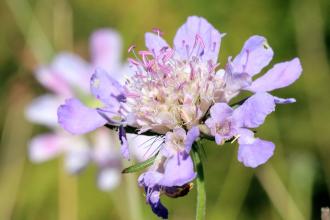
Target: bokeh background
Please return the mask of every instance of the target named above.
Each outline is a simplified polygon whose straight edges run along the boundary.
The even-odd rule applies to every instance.
[[[64,172],[61,158],[41,164],[32,164],[27,157],[27,143],[32,136],[46,130],[44,127],[32,125],[24,117],[24,107],[35,97],[46,92],[37,82],[33,76],[33,71],[38,65],[49,62],[57,52],[65,50],[77,53],[88,60],[88,38],[92,31],[101,27],[111,27],[120,32],[124,40],[124,60],[127,56],[126,49],[133,43],[143,48],[144,32],[149,31],[154,27],[159,27],[165,34],[166,39],[171,42],[178,27],[185,22],[187,16],[194,15],[205,16],[219,31],[228,33],[221,44],[220,62],[224,63],[228,55],[236,55],[247,38],[254,34],[264,35],[275,52],[273,63],[288,60],[296,56],[300,57],[304,71],[302,77],[293,85],[274,94],[283,97],[296,97],[298,103],[279,107],[258,130],[258,136],[276,143],[276,153],[268,163],[256,169],[246,168],[237,161],[237,146],[227,145],[220,147],[210,144],[206,147],[207,156],[205,163],[207,194],[207,219],[213,220],[250,219],[320,219],[320,208],[330,205],[330,80],[329,62],[330,42],[330,0],[251,0],[247,1],[231,0],[143,0],[139,1],[133,0],[1,0],[0,6],[0,219],[28,220],[74,220],[107,219],[138,220],[155,219],[148,206],[144,204],[143,192],[136,185],[136,175],[125,175],[120,187],[110,193],[100,192],[95,183],[95,167],[91,166],[79,176],[70,176]],[[185,220],[194,219],[196,198],[194,189],[187,197],[178,199],[164,199],[164,203],[169,207],[170,219]]]

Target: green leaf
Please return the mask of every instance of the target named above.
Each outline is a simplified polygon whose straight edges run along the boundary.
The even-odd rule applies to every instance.
[[[130,173],[137,172],[146,168],[153,164],[157,156],[157,153],[156,155],[152,157],[147,160],[136,164],[126,168],[121,172],[123,173]]]

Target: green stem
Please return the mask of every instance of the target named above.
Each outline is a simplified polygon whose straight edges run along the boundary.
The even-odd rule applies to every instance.
[[[198,151],[198,147],[197,144],[194,144],[192,150],[192,156],[194,161],[195,167],[195,169],[197,173],[196,186],[197,184],[197,197],[196,216],[196,220],[204,220],[205,218],[206,204],[206,195],[205,188],[204,175],[203,166],[200,155]]]

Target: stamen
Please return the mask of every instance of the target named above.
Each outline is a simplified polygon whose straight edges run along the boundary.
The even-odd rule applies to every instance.
[[[248,63],[249,57],[250,52],[248,48],[246,51],[247,56],[246,54],[246,60],[244,65],[243,66],[243,72],[245,72],[246,68]]]
[[[158,36],[163,36],[163,32],[158,28],[152,28],[152,32],[156,33]]]
[[[235,137],[231,142],[232,145],[240,136],[241,135],[239,135],[235,136]]]
[[[185,45],[185,40],[182,40],[182,47],[186,46]]]
[[[189,45],[187,44],[185,45],[187,56],[190,57],[189,49]]]
[[[200,44],[200,45],[202,48],[203,50],[205,47],[205,45],[202,38],[199,34],[196,34],[196,35],[195,39],[198,44]]]
[[[152,55],[154,54],[149,51],[141,50],[143,51],[139,51],[139,55],[144,56],[154,56]]]
[[[212,47],[212,52],[215,52],[216,47],[217,43],[215,42],[213,42]]]
[[[194,79],[196,74],[195,75],[195,71],[194,67],[191,62],[189,64],[191,69],[190,76],[190,80],[193,80]]]
[[[136,55],[135,49],[135,45],[131,45],[128,50],[128,53],[132,52],[136,60],[140,61],[139,57]]]
[[[168,48],[164,51],[162,60],[164,63],[172,58],[173,54],[174,54],[174,50],[170,48]]]
[[[136,46],[135,45],[131,45],[128,49],[128,53],[132,52],[135,48]]]
[[[134,65],[138,66],[141,64],[139,62],[134,59],[130,58],[128,58],[129,63],[133,64]]]

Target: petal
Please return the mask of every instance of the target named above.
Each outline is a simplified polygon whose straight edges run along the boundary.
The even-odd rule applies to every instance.
[[[79,100],[75,99],[67,99],[65,104],[60,106],[57,113],[58,117],[58,122],[64,129],[73,134],[83,134],[91,131],[106,124],[106,120],[98,114],[98,112],[94,109],[89,108],[83,105]]]
[[[198,127],[196,126],[192,128],[187,132],[187,134],[185,142],[185,150],[187,154],[189,154],[192,146],[196,139],[200,136],[200,132]]]
[[[120,68],[120,62],[122,50],[122,41],[121,37],[117,31],[110,29],[100,29],[96,31],[91,35],[90,43],[90,47],[93,65],[97,68],[101,68],[105,70],[112,76],[115,78],[118,78],[114,75],[118,74],[117,70]]]
[[[150,136],[131,134],[127,133],[127,137],[129,148],[130,146],[130,151],[133,157],[139,161],[144,161],[155,155],[158,151],[163,143],[163,139],[157,136]]]
[[[92,94],[98,99],[102,101],[108,108],[114,108],[115,112],[119,107],[119,102],[124,100],[125,99],[123,87],[105,71],[101,69],[97,69],[93,75],[91,79],[91,84],[90,86]]]
[[[63,136],[56,134],[43,134],[38,136],[37,136],[32,139],[29,144],[29,157],[31,161],[38,163],[46,161],[55,157],[62,153],[64,148],[64,144],[66,140]]]
[[[255,128],[261,125],[264,121],[267,115],[271,113],[271,112],[275,110],[275,105],[273,96],[267,93],[256,93],[245,101],[241,106],[234,110],[233,117],[236,122],[239,126],[240,127]]]
[[[127,139],[126,134],[126,132],[123,126],[120,126],[119,129],[119,138],[121,145],[121,149],[120,147],[121,154],[125,159],[129,160],[130,158],[130,153]]]
[[[146,172],[141,174],[138,179],[139,185],[144,188],[146,196],[146,199],[152,209],[153,212],[159,217],[166,219],[168,218],[168,210],[164,207],[160,201],[160,187],[158,184],[159,181],[163,175],[158,172],[154,171],[148,171]]]
[[[217,134],[215,134],[215,138],[216,144],[221,145],[224,143],[225,137],[221,135]]]
[[[168,47],[168,45],[166,41],[160,36],[156,34],[152,33],[146,33],[145,36],[145,41],[146,47],[147,47],[149,51],[153,52],[156,56],[159,55],[160,50],[165,47]]]
[[[165,186],[171,187],[172,186],[181,186],[187,183],[192,181],[196,176],[196,173],[194,172],[194,168],[192,160],[190,156],[187,157],[181,154],[176,154],[178,155],[173,156],[166,161],[165,166],[165,170],[164,175],[162,179],[159,183],[160,185]]]
[[[56,57],[50,67],[52,72],[52,74],[57,74],[55,75],[70,86],[70,87],[87,93],[88,92],[89,84],[90,73],[91,69],[90,65],[78,56],[74,54],[66,53],[62,53],[57,56]]]
[[[213,120],[219,122],[220,122],[229,117],[233,114],[233,109],[225,103],[217,103],[213,105],[210,110],[210,114]]]
[[[266,40],[264,37],[255,35],[249,38],[245,43],[241,51],[235,58],[232,63],[233,65],[233,73],[247,73],[252,76],[258,73],[266,66],[267,66],[272,59],[273,55],[273,51],[268,45]]]
[[[250,87],[246,88],[248,90],[254,92],[260,92],[271,91],[280,88],[288,86],[297,80],[300,76],[302,71],[302,67],[299,59],[298,58],[294,58],[293,60],[277,64],[265,74],[257,79],[252,83]]]
[[[101,190],[105,191],[109,191],[112,190],[119,185],[121,178],[120,172],[118,169],[110,168],[104,168],[106,169],[101,169],[98,175],[97,182],[98,182],[98,186]]]
[[[295,103],[296,101],[296,99],[294,98],[281,98],[274,96],[273,95],[274,101],[276,104],[288,104]]]
[[[55,74],[51,67],[44,66],[40,66],[36,71],[35,74],[36,78],[44,87],[57,94],[57,95],[66,96],[72,96],[73,91],[70,87],[70,86],[62,77]]]
[[[248,129],[244,128],[240,128],[239,130],[238,128],[238,137],[239,135],[238,142],[240,144],[252,144],[255,140],[254,136],[254,132]]]
[[[186,23],[181,26],[178,30],[174,39],[174,46],[177,53],[184,59],[189,59],[191,55],[201,57],[205,61],[212,60],[213,64],[217,63],[218,56],[220,48],[221,38],[223,35],[218,32],[207,20],[201,17],[193,16],[187,18]],[[196,45],[197,38],[201,38],[202,42],[199,42],[203,45]]]
[[[94,162],[100,167],[105,167],[110,165],[113,167],[120,167],[121,163],[120,159],[120,155],[118,151],[118,146],[120,146],[120,143],[118,139],[118,131],[112,130],[110,130],[106,128],[101,128],[94,132],[92,137],[93,145],[92,157]]]
[[[58,126],[57,119],[57,109],[63,100],[60,97],[48,94],[35,98],[25,110],[25,114],[27,119],[32,122],[52,127],[56,127]]]
[[[151,194],[148,197],[148,203],[149,203],[151,207],[153,212],[159,217],[164,219],[168,219],[168,210],[164,207],[160,201],[160,191],[158,190],[153,190]]]
[[[241,144],[239,145],[238,154],[238,160],[243,163],[246,167],[250,167],[255,168],[260,165],[268,161],[271,156],[272,156],[274,152],[275,146],[272,142],[262,140],[258,138],[251,143],[249,144]]]
[[[74,174],[75,174],[83,170],[88,164],[91,158],[91,152],[87,141],[80,136],[76,137],[70,138],[66,144],[66,147],[67,151],[65,157],[65,168],[69,173]]]
[[[252,82],[252,80],[251,76],[247,73],[243,72],[239,73],[240,72],[234,72],[234,67],[230,60],[229,60],[226,68],[225,77],[225,81],[226,87],[225,91],[228,92],[235,92],[240,90],[243,88],[250,86]]]
[[[138,181],[140,186],[144,186],[150,188],[151,188],[159,184],[159,182],[162,178],[163,176],[164,175],[158,172],[153,170],[156,167],[152,166],[151,166],[148,171],[143,173],[139,176]]]

